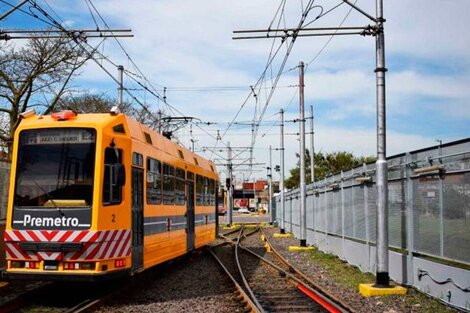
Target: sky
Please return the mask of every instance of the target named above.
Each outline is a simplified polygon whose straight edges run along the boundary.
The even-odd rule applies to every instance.
[[[226,163],[226,145],[242,147],[251,145],[251,123],[255,114],[259,118],[286,52],[286,45],[272,39],[246,40],[232,40],[233,30],[252,29],[267,29],[274,17],[273,27],[286,28],[297,27],[304,7],[308,1],[293,0],[279,1],[256,0],[222,1],[143,0],[135,1],[113,0],[49,0],[36,2],[67,28],[105,28],[96,12],[92,16],[87,6],[93,4],[110,27],[115,29],[130,28],[135,37],[119,39],[126,52],[112,38],[100,45],[99,50],[116,64],[121,64],[130,72],[145,76],[148,80],[145,85],[163,96],[163,87],[167,88],[166,97],[171,109],[126,77],[123,85],[139,99],[156,110],[163,109],[166,114],[191,116],[201,122],[192,126],[192,137],[189,125],[175,134],[182,144],[189,147],[193,138],[196,151],[220,164]],[[466,0],[384,0],[386,58],[387,156],[438,144],[436,140],[447,142],[470,137],[470,37],[464,33],[470,28],[470,2]],[[345,151],[365,156],[376,155],[375,38],[368,36],[338,36],[330,37],[298,37],[262,118],[253,152],[257,164],[255,172],[240,171],[236,173],[239,180],[265,176],[269,160],[269,146],[279,149],[279,110],[285,110],[286,169],[292,168],[296,161],[295,153],[299,151],[298,124],[291,121],[299,117],[298,65],[301,60],[307,64],[305,76],[305,105],[307,114],[314,107],[315,150],[324,152]],[[72,84],[76,90],[117,95],[117,84],[93,62],[89,61]],[[344,4],[308,25],[312,27],[327,27],[348,26],[366,26],[372,21]],[[41,29],[49,26],[19,11],[2,21],[1,28]],[[306,23],[337,5],[342,0],[318,0],[306,19]],[[256,84],[266,65],[272,47],[280,50],[266,73],[266,80],[260,86]],[[375,0],[357,0],[356,5],[375,16]],[[118,75],[114,65],[101,61],[111,74]],[[273,165],[279,164],[279,150],[273,150]],[[243,162],[249,154],[242,152],[233,162]],[[276,11],[285,2],[284,12],[280,19]],[[98,45],[99,40],[89,38],[90,45]],[[251,86],[259,86],[255,90],[256,97],[250,94]],[[231,120],[237,121],[227,130]],[[218,132],[223,140],[216,140]],[[8,8],[1,3],[0,10]],[[241,153],[235,148],[234,155]]]

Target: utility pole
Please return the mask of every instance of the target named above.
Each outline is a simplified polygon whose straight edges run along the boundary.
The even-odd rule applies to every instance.
[[[230,146],[230,142],[228,142],[227,145],[227,170],[228,184],[227,189],[228,221],[228,226],[232,226],[233,212],[233,176],[232,169],[233,171],[232,164],[232,150]]]
[[[123,106],[123,75],[124,67],[121,65],[119,65],[118,68],[118,107],[120,112],[122,112]]]
[[[388,248],[389,244],[388,237],[388,167],[386,157],[386,103],[385,74],[387,70],[385,66],[385,44],[383,22],[384,24],[383,11],[383,0],[376,0],[376,53],[376,66],[377,100],[377,159],[376,163],[377,197],[377,258],[376,285],[386,287],[390,286],[389,271],[389,253]]]
[[[254,176],[253,177],[253,187],[254,203],[254,209],[256,213],[258,210],[257,204],[258,202],[257,203],[256,190],[256,180]]]
[[[280,111],[281,118],[280,129],[280,189],[281,211],[281,215],[280,232],[281,234],[285,234],[285,205],[284,182],[284,112],[282,108]]]
[[[376,0],[376,16],[374,17],[363,10],[349,0],[341,0],[374,23],[375,25],[338,27],[313,27],[274,29],[246,30],[234,31],[234,34],[249,34],[249,36],[244,35],[239,37],[233,37],[233,39],[258,39],[281,38],[284,40],[289,37],[295,38],[302,37],[308,37],[350,35],[374,36],[376,43],[376,87],[377,127],[377,150],[376,173],[377,199],[377,236],[376,259],[376,282],[375,287],[382,288],[400,289],[390,287],[388,255],[389,257],[388,244],[388,168],[386,157],[386,101],[385,74],[387,70],[385,66],[385,46],[383,8],[383,0]],[[303,216],[301,212],[301,237],[303,228],[302,221]],[[302,198],[301,201],[301,211],[304,203]],[[250,35],[254,33],[263,33],[260,35]],[[301,184],[301,198],[303,189]],[[303,155],[301,150],[301,163]]]
[[[311,147],[310,154],[311,178],[311,182],[314,183],[314,177],[315,179],[314,170],[315,161],[314,156],[315,152],[314,147],[314,120],[313,105],[311,105],[310,108],[310,135],[311,135],[310,139],[311,139],[310,145]]]
[[[268,190],[269,196],[268,203],[270,218],[270,224],[272,225],[274,221],[273,220],[274,215],[273,214],[273,208],[272,204],[273,192],[272,179],[273,181],[272,174],[272,146],[269,146],[269,159],[268,178]]]
[[[159,134],[162,134],[162,111],[160,110],[158,110],[157,115],[157,120],[158,124],[157,126],[157,130]]]
[[[306,247],[306,197],[305,174],[305,123],[304,100],[304,63],[300,61],[299,68],[299,116],[300,124],[299,122],[300,144],[300,247]]]

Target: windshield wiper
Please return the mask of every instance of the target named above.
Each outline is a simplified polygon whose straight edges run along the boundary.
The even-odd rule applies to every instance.
[[[65,216],[65,215],[58,205],[55,202],[52,196],[42,187],[33,179],[32,180],[32,181],[46,196],[51,202],[57,210],[61,215],[61,216]]]

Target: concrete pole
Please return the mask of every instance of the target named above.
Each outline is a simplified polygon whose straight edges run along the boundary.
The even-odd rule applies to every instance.
[[[120,112],[122,112],[123,106],[123,73],[124,67],[121,65],[119,65],[118,68],[118,83],[119,81],[118,90],[118,108]]]
[[[280,233],[283,234],[285,233],[285,203],[284,180],[284,127],[284,112],[281,108],[280,113],[281,117],[280,132],[280,186],[281,214]]]
[[[228,207],[228,226],[231,226],[233,221],[233,183],[232,162],[232,150],[230,146],[230,142],[228,142],[227,145],[227,162],[228,160],[227,168],[229,181],[229,185],[227,189],[228,193],[227,195]]]
[[[273,216],[274,218],[272,201],[273,195],[273,188],[272,183],[273,179],[272,174],[272,146],[269,146],[269,162],[268,181],[268,185],[269,191],[268,189],[269,197],[268,202],[270,217],[270,224],[272,225],[274,221]]]
[[[377,196],[377,258],[376,281],[376,286],[381,287],[389,287],[389,283],[388,236],[388,169],[386,157],[386,105],[385,82],[385,73],[387,70],[385,67],[385,44],[383,26],[384,21],[383,16],[383,0],[376,0],[376,25],[377,29],[376,42],[376,79],[377,89],[376,93],[377,109],[377,160],[376,164]]]
[[[304,63],[300,61],[299,68],[299,116],[300,124],[299,122],[300,134],[300,200],[300,246],[305,248],[306,244],[306,198],[305,165],[305,123],[304,100]]]
[[[314,177],[315,179],[314,171],[314,167],[315,163],[314,156],[315,151],[314,148],[314,120],[313,105],[311,105],[310,108],[310,142],[310,154],[311,178],[311,182],[314,183]]]

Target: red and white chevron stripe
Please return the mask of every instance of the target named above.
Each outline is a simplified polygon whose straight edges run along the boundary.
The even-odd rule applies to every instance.
[[[59,230],[48,231],[44,230],[7,230],[4,235],[6,246],[6,253],[7,259],[46,260],[62,260],[66,261],[95,260],[123,257],[130,255],[131,247],[131,230],[89,231],[75,231],[69,230],[65,231]],[[45,242],[84,243],[83,247],[81,251],[68,253],[54,252],[27,252],[22,250],[19,245],[19,242]]]
[[[26,252],[22,250],[17,242],[5,242],[6,246],[5,247],[6,255],[6,259],[18,259],[31,260],[35,260],[35,261],[39,260],[38,256],[33,252]]]

